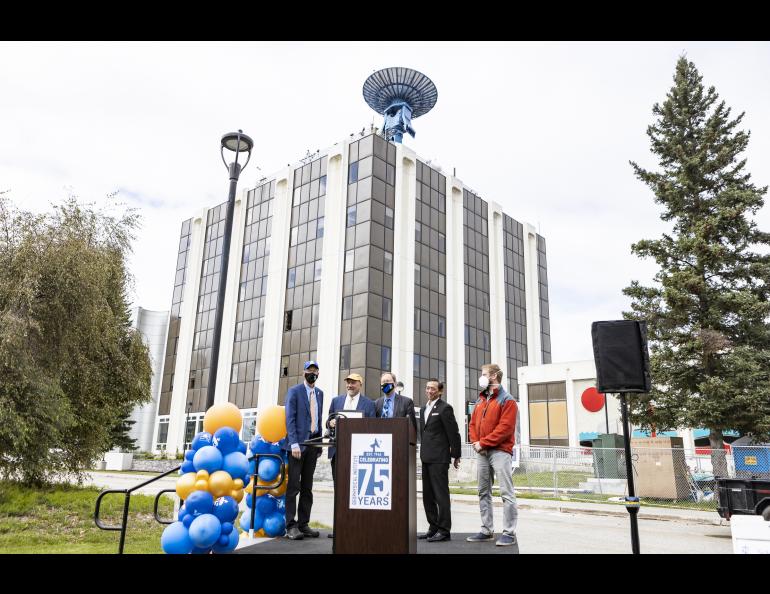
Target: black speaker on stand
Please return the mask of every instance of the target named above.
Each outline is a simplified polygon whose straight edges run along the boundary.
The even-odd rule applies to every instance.
[[[628,495],[625,499],[627,511],[630,515],[632,551],[635,555],[640,553],[638,526],[639,499],[635,494],[630,445],[630,432],[626,394],[631,393],[648,393],[651,386],[646,322],[627,320],[601,321],[592,323],[592,338],[597,377],[597,391],[601,393],[619,393],[621,402]]]

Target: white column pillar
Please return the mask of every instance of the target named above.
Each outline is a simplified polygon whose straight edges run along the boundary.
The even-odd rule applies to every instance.
[[[396,183],[395,187],[393,277],[391,364],[391,368],[405,383],[409,383],[414,376],[414,294],[415,234],[416,212],[416,154],[410,149],[402,145],[396,145]],[[411,386],[412,396],[416,401],[418,386]]]
[[[452,405],[463,439],[465,439],[465,421],[466,415],[465,392],[465,312],[464,308],[465,296],[464,286],[463,183],[458,179],[447,175],[446,182],[446,245],[447,250],[446,265],[446,286],[447,308],[446,323],[447,345],[447,384],[446,399]]]
[[[190,243],[185,273],[185,281],[180,312],[181,321],[174,378],[174,383],[169,414],[169,425],[167,439],[167,454],[173,455],[184,448],[185,417],[189,376],[198,299],[205,238],[208,209],[203,209],[192,219]]]
[[[283,331],[283,319],[286,290],[288,251],[290,235],[293,183],[293,170],[290,166],[276,176],[276,187],[272,210],[273,221],[270,242],[270,255],[268,261],[268,278],[265,298],[268,305],[265,310],[258,404],[257,408],[263,410],[267,406],[277,404]]]
[[[527,365],[542,365],[542,352],[540,318],[538,272],[537,241],[535,227],[523,222],[524,269],[527,330]]]
[[[343,141],[332,147],[328,155],[322,260],[322,271],[319,308],[322,313],[318,325],[318,334],[317,359],[320,369],[319,385],[325,392],[324,404],[321,417],[325,423],[332,397],[337,395],[339,380],[340,342],[343,286],[347,201],[348,141]]]
[[[510,379],[509,371],[507,367],[507,354],[505,303],[505,287],[503,217],[502,207],[494,202],[488,202],[489,272],[491,362],[498,364],[504,373],[503,377]]]

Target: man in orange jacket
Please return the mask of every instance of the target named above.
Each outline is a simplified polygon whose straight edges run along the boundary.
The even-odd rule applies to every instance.
[[[482,542],[494,540],[492,496],[491,490],[495,475],[497,475],[504,504],[503,519],[503,531],[495,544],[499,546],[508,546],[517,544],[516,531],[518,513],[512,478],[512,455],[517,435],[518,404],[501,384],[503,373],[497,364],[488,364],[481,367],[482,374],[479,380],[479,385],[482,390],[473,411],[469,428],[470,439],[477,454],[478,488],[482,527],[479,533],[466,539],[470,542]]]

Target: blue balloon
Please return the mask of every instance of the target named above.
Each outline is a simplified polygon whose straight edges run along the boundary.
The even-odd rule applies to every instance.
[[[222,522],[233,522],[237,517],[239,509],[238,502],[233,498],[229,496],[224,496],[215,500],[214,503],[213,514]]]
[[[188,529],[184,526],[182,522],[176,522],[166,527],[162,534],[161,541],[161,546],[163,551],[168,554],[189,554],[193,549],[194,545],[189,536]]]
[[[277,511],[264,518],[262,527],[268,537],[282,536],[285,532],[285,516]]]
[[[259,460],[258,471],[259,478],[265,481],[274,481],[280,472],[280,464],[275,459],[269,458]]]
[[[188,461],[192,461],[195,453],[195,452],[196,451],[191,449],[186,451],[184,455],[184,459]]]
[[[214,546],[218,546],[221,547],[226,546],[229,542],[229,536],[222,534],[221,534],[218,540],[215,544]]]
[[[191,443],[191,450],[196,451],[202,447],[212,445],[213,436],[209,433],[204,431],[198,433],[193,439]]]
[[[219,544],[214,545],[213,550],[216,553],[223,553],[228,552],[234,550],[237,546],[239,542],[239,534],[237,530],[232,530],[229,534],[229,539],[228,544],[224,546],[220,546]]]
[[[234,526],[232,523],[228,522],[223,522],[221,526],[222,535],[223,534],[228,535],[234,530]]]
[[[222,469],[223,459],[222,453],[215,446],[202,446],[196,453],[193,460],[195,471],[205,470],[210,474]]]
[[[247,444],[243,441],[239,440],[237,451],[246,455],[248,449]]]
[[[276,507],[277,511],[279,511],[283,513],[285,513],[285,495],[281,497],[276,499]]]
[[[275,443],[271,444],[270,445],[268,453],[273,454],[280,454],[282,450],[282,448],[280,442]]]
[[[245,476],[249,469],[249,463],[246,455],[236,451],[224,456],[222,465],[222,469],[230,474],[233,478]]]
[[[266,494],[256,499],[256,508],[258,512],[261,515],[266,518],[271,514],[277,510],[275,499],[270,494]]]
[[[249,461],[249,465],[248,474],[251,475],[256,474],[256,459],[254,459]]]
[[[216,447],[221,451],[223,455],[237,451],[238,445],[240,442],[239,435],[237,431],[230,427],[222,427],[214,433],[212,445]]]
[[[217,541],[221,534],[221,524],[218,518],[212,514],[204,514],[195,518],[189,528],[189,535],[190,539],[195,546],[199,548],[205,548],[212,547]]]
[[[185,516],[189,515],[188,511],[187,511],[183,505],[179,508],[177,520],[182,521],[183,520]]]
[[[195,518],[192,514],[188,514],[183,518],[182,522],[186,528],[190,529],[189,528]]]
[[[249,450],[251,451],[252,455],[257,454],[264,454],[269,453],[270,447],[271,444],[262,439],[260,435],[256,435],[252,440],[249,445]]]
[[[189,514],[195,517],[205,514],[212,514],[214,507],[214,498],[208,491],[195,490],[188,495],[184,506]]]
[[[251,516],[252,511],[250,508],[246,508],[241,516],[239,525],[243,531],[248,532],[250,528]],[[262,527],[263,519],[258,512],[255,512],[254,525],[254,530],[257,531]]]
[[[195,467],[193,462],[189,460],[187,460],[182,463],[180,470],[180,474],[184,474],[192,472],[195,472]]]

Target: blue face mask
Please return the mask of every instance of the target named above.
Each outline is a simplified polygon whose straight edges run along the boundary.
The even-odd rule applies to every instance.
[[[382,384],[381,387],[382,392],[386,395],[390,394],[392,392],[394,388],[394,384],[392,383],[385,383],[387,384]]]

